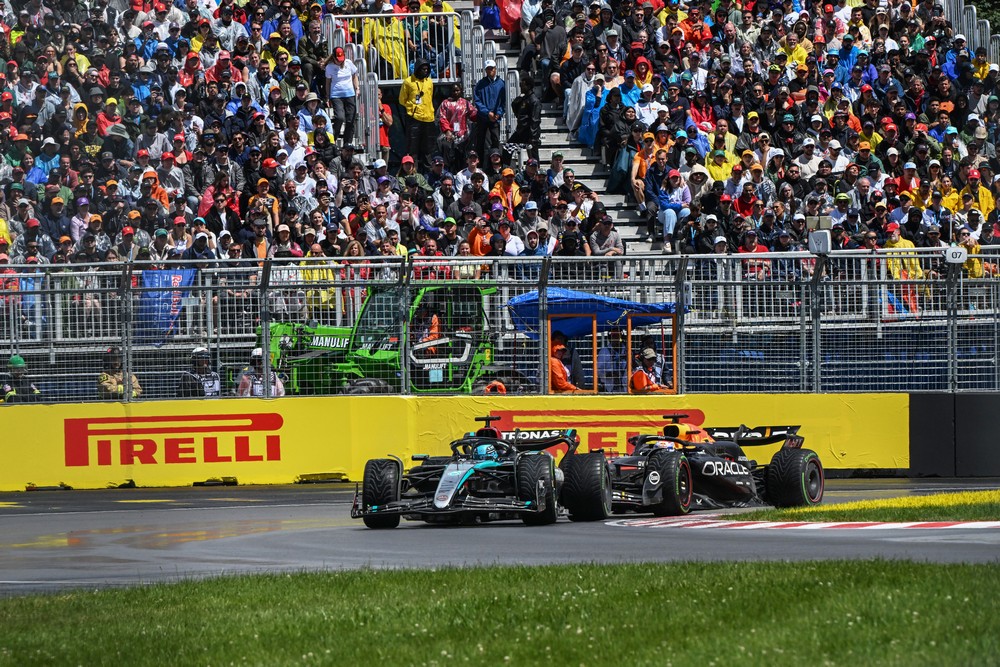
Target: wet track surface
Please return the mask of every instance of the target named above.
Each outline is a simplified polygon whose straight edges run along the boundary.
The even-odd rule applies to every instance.
[[[370,567],[425,567],[497,563],[520,564],[694,560],[789,560],[881,557],[938,562],[986,562],[1000,559],[1000,529],[882,530],[702,530],[675,528],[665,525],[576,524],[563,519],[555,526],[528,528],[512,521],[473,527],[445,528],[405,522],[397,530],[371,531],[349,517],[353,484],[275,487],[221,487],[173,489],[123,489],[92,491],[43,491],[0,494],[0,595],[83,587],[117,586],[220,574]],[[1000,488],[1000,480],[828,480],[826,503],[984,488]]]

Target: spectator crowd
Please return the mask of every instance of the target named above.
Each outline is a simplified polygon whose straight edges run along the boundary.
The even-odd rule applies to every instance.
[[[972,254],[995,241],[997,213],[998,64],[989,62],[984,44],[971,49],[966,36],[954,30],[937,0],[812,0],[685,2],[674,0],[566,1],[540,0],[522,3],[518,20],[503,26],[521,46],[522,78],[532,77],[543,87],[543,100],[562,104],[572,139],[592,148],[611,172],[607,189],[627,193],[645,217],[650,236],[662,237],[664,253],[776,252],[804,249],[810,229],[831,228],[834,249],[938,247],[962,243]]]
[[[541,159],[543,103],[561,105],[574,140],[591,147],[611,173],[606,190],[627,194],[667,253],[748,253],[802,249],[812,228],[831,227],[835,249],[967,246],[973,255],[994,241],[996,231],[998,67],[950,26],[939,3],[877,0],[683,3],[662,0],[481,2],[479,22],[519,49],[520,91],[509,91],[494,62],[487,59],[468,98],[461,85],[436,83],[458,67],[450,41],[459,39],[452,7],[441,0],[329,4],[304,0],[190,0],[168,4],[143,0],[32,0],[0,8],[0,153],[0,265],[148,262],[156,268],[178,258],[208,265],[319,257],[357,259],[372,256],[616,256],[627,249],[599,193],[579,181],[558,150]],[[354,43],[375,49],[378,69],[402,84],[383,88],[366,121],[378,122],[378,147],[358,147],[360,72],[343,47],[330,50],[323,27],[326,16]],[[507,112],[515,116],[511,137],[500,131]],[[980,261],[969,273],[990,274],[994,265]]]
[[[318,257],[351,260],[418,253],[425,256],[622,255],[624,244],[594,193],[557,170],[547,170],[537,161],[539,102],[530,84],[511,102],[520,123],[517,136],[535,157],[517,168],[502,144],[499,126],[508,107],[506,84],[489,61],[469,100],[460,86],[434,85],[437,77],[458,67],[441,36],[458,39],[451,6],[439,0],[362,4],[281,0],[156,2],[111,0],[33,0],[1,9],[0,122],[0,264],[40,266],[148,261],[154,269],[180,259],[202,266]],[[402,80],[401,86],[378,91],[378,147],[358,146],[360,71],[341,46],[329,51],[323,23],[328,15],[350,42],[376,49],[379,69]]]

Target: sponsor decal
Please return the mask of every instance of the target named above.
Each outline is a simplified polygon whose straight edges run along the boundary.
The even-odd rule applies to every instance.
[[[759,426],[750,428],[745,426],[729,426],[705,427],[705,431],[709,433],[715,440],[733,440],[739,434],[742,441],[743,440],[761,439],[780,435],[789,436],[796,434],[800,427],[799,425],[782,425],[778,426]],[[739,433],[741,428],[743,428],[743,432]]]
[[[313,335],[308,347],[334,349],[347,349],[350,341],[349,337],[339,336],[335,336]]]
[[[449,497],[447,494],[439,494],[436,498],[437,501],[442,502],[447,502]]]
[[[565,429],[553,429],[549,430],[534,430],[510,432],[502,432],[503,439],[511,441],[520,440],[540,440],[558,437],[565,434]]]
[[[657,470],[653,470],[648,474],[647,480],[651,485],[655,485],[659,484],[660,480],[660,474]]]
[[[279,413],[250,413],[246,414],[190,415],[112,418],[73,418],[64,420],[64,462],[67,467],[150,465],[281,461],[281,437],[279,432],[285,422]]]
[[[685,415],[684,422],[699,426],[705,422],[705,413],[697,409],[671,410],[654,409],[561,409],[557,410],[492,410],[492,415],[501,419],[493,424],[502,431],[506,439],[514,439],[514,431],[520,431],[519,439],[541,439],[563,435],[567,429],[577,429],[580,439],[580,452],[599,449],[630,453],[633,447],[627,442],[630,437],[644,433],[652,433],[661,430],[665,421],[663,416],[672,414]],[[566,447],[562,445],[546,450],[555,455],[565,454]]]
[[[746,467],[736,462],[719,460],[711,460],[704,463],[701,471],[703,475],[708,476],[748,475],[750,471]]]

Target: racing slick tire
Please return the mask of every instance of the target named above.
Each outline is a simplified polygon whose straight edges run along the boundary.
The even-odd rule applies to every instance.
[[[362,493],[362,501],[365,508],[374,505],[381,505],[399,500],[399,492],[400,472],[398,462],[392,459],[372,459],[367,461],[364,470]],[[400,521],[400,514],[390,515],[369,515],[363,517],[364,524],[369,528],[375,529],[399,527]]]
[[[530,526],[545,525],[555,523],[557,519],[557,511],[554,488],[555,479],[553,458],[546,453],[523,456],[517,461],[516,478],[518,497],[521,501],[536,501],[538,480],[543,480],[547,482],[548,489],[545,498],[545,510],[538,512],[523,513],[522,518],[523,523]]]
[[[570,521],[598,521],[608,518],[612,510],[612,485],[604,454],[600,451],[584,454],[572,454],[564,457],[560,465],[564,474],[561,498],[563,506],[568,509]]]
[[[646,466],[647,472],[647,481],[653,473],[659,473],[662,489],[662,501],[649,507],[655,516],[661,517],[686,515],[690,512],[693,497],[692,480],[692,473],[689,460],[682,452],[673,450],[655,450],[648,457]]]
[[[818,456],[814,451],[806,449],[781,449],[776,452],[766,470],[766,501],[776,507],[814,506],[820,503],[824,494],[825,482],[824,470]]]

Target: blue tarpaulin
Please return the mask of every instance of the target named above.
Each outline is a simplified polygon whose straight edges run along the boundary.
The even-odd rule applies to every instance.
[[[666,316],[676,313],[676,306],[673,302],[653,303],[641,303],[559,288],[546,288],[547,314],[558,318],[553,321],[553,327],[571,337],[587,335],[592,332],[593,324],[591,316],[596,316],[598,331],[603,332],[616,328],[625,328],[631,314],[633,328],[657,324]],[[536,338],[539,331],[539,294],[537,290],[509,299],[507,306],[516,329]],[[568,315],[580,315],[580,317],[565,317]],[[641,315],[646,313],[656,313],[646,316]]]

